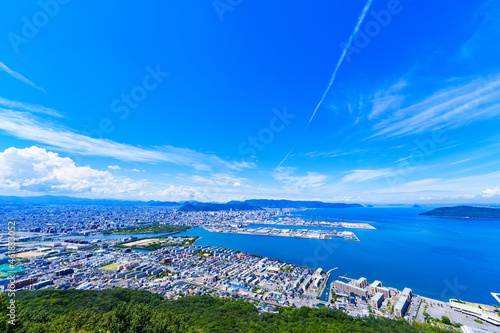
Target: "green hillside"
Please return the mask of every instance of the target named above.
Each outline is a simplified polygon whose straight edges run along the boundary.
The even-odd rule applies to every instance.
[[[16,326],[9,326],[7,322],[7,301],[5,293],[0,295],[0,332],[6,332],[53,333],[80,332],[144,333],[177,332],[356,332],[399,332],[403,333],[420,332],[444,332],[435,327],[424,324],[411,324],[404,320],[392,320],[380,318],[355,319],[341,312],[324,308],[320,309],[301,308],[297,309],[288,308],[280,309],[278,313],[259,314],[253,304],[240,300],[221,299],[207,296],[196,296],[184,297],[175,301],[163,301],[162,296],[145,291],[118,289],[99,291],[80,291],[76,290],[58,291],[51,290],[25,291],[17,293]]]

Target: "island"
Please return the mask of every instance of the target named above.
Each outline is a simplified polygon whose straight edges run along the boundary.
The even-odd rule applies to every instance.
[[[419,214],[422,215],[436,217],[459,218],[465,218],[488,219],[500,219],[500,209],[494,208],[483,207],[461,206],[455,207],[445,207],[437,208],[427,212]]]

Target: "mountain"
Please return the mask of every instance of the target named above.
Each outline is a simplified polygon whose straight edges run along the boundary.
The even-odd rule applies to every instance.
[[[80,198],[65,196],[60,196],[44,195],[42,196],[30,196],[26,197],[6,196],[0,196],[0,205],[48,205],[52,204],[67,205],[134,205],[147,206],[182,207],[186,206],[193,211],[207,210],[211,211],[226,210],[232,209],[235,210],[249,210],[262,209],[259,207],[272,208],[341,208],[364,207],[358,204],[334,203],[327,203],[319,201],[304,201],[282,200],[254,199],[243,201],[231,201],[227,203],[204,203],[196,201],[179,201],[181,202],[167,201],[163,202],[159,201],[133,201],[110,199],[98,199]]]
[[[169,206],[173,207],[180,206],[183,204],[176,202],[172,202],[166,201],[168,202],[154,202],[149,205],[154,206]]]
[[[187,212],[210,211],[218,211],[231,210],[235,211],[256,210],[261,210],[262,208],[250,205],[243,203],[228,203],[224,204],[208,203],[200,203],[196,204],[186,204],[177,210]]]
[[[445,207],[437,208],[428,212],[422,213],[419,215],[438,217],[461,218],[473,218],[496,219],[500,219],[500,209],[482,207],[460,206],[455,207]]]
[[[420,208],[423,206],[417,205],[419,204],[415,204],[411,207],[416,208]]]
[[[249,199],[251,200],[239,201],[232,201],[228,203],[243,203],[254,206],[269,208],[343,208],[364,207],[359,204],[333,203],[327,203],[319,201],[304,201],[282,200],[258,199]]]
[[[29,196],[25,197],[7,196],[0,196],[0,204],[5,205],[48,205],[52,204],[69,205],[146,205],[154,203],[154,201],[144,202],[146,201],[131,201],[108,199],[100,199],[78,198],[74,197],[62,196],[42,195],[44,196]]]

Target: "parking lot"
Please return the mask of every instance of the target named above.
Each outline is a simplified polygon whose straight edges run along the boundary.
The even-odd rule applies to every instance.
[[[424,298],[422,299],[426,302],[422,304],[419,312],[419,316],[421,312],[423,319],[423,312],[425,308],[425,305],[427,305],[426,311],[431,317],[441,319],[442,316],[446,316],[450,319],[453,324],[459,322],[464,325],[476,328],[487,330],[494,332],[500,332],[500,327],[495,326],[485,322],[481,324],[475,321],[474,322],[475,317],[466,315],[447,307],[447,303],[434,301]]]

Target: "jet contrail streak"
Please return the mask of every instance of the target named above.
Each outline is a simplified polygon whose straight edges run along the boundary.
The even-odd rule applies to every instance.
[[[33,82],[17,72],[12,70],[8,67],[2,62],[0,62],[0,71],[3,71],[7,73],[18,80],[33,87],[33,88],[37,89],[46,93],[46,91],[42,88],[34,84]]]
[[[332,74],[331,78],[327,87],[321,99],[317,105],[304,131],[304,132],[312,121],[317,111],[323,102],[331,87],[335,79],[337,72],[343,61],[347,52],[349,49],[351,44],[359,29],[362,24],[365,17],[371,5],[373,0],[367,0],[362,12],[358,18],[357,23],[352,32],[348,40],[343,49],[342,53]],[[288,153],[285,157],[274,170],[275,171],[284,163],[294,149],[295,145]]]
[[[314,117],[318,109],[321,105],[326,97],[335,79],[337,72],[343,61],[347,52],[363,21],[370,7],[373,0],[368,0],[365,5],[361,14],[358,19],[357,23],[346,44],[345,45],[341,55],[335,68],[332,75],[328,85],[321,99],[317,105],[310,119],[308,124],[310,124]]]

